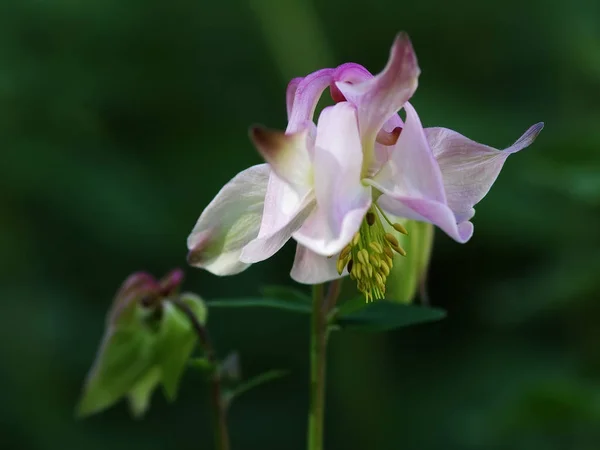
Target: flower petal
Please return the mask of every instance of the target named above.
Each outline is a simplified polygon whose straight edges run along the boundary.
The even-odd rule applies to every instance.
[[[188,259],[189,264],[196,267],[203,268],[216,275],[230,275],[238,273],[245,269],[250,265],[239,261],[239,257],[244,246],[257,236],[263,211],[266,191],[270,170],[267,164],[261,164],[249,168],[241,172],[225,185],[202,213],[186,242],[189,250]]]
[[[444,128],[429,128],[425,130],[427,139],[441,170],[448,205],[453,211],[459,223],[470,219],[475,213],[473,208],[487,193],[496,179],[508,156],[532,144],[543,127],[543,123],[539,123],[529,128],[511,147],[501,151],[475,142],[452,130]]]
[[[446,204],[433,200],[408,197],[392,196],[385,192],[377,199],[377,204],[385,211],[393,215],[409,219],[431,223],[437,226],[458,242],[463,243],[469,240],[473,233],[473,224],[469,221],[458,224],[452,211]]]
[[[377,134],[390,117],[397,113],[410,98],[417,88],[420,71],[412,45],[406,33],[399,33],[396,38],[392,47],[387,65],[381,73],[372,78],[357,84],[353,84],[346,82],[337,82],[336,85],[347,100],[357,106],[361,137],[374,141]]]
[[[334,69],[322,69],[312,73],[305,77],[299,82],[294,94],[293,101],[288,101],[288,105],[292,105],[290,113],[288,115],[288,126],[286,130],[287,133],[293,133],[301,129],[307,120],[312,120],[317,104],[324,90],[328,87],[332,80]]]
[[[270,233],[261,235],[247,244],[244,248],[240,256],[241,262],[252,263],[262,261],[269,258],[282,248],[291,237],[293,233],[299,229],[309,216],[315,207],[315,201],[313,193],[308,193],[298,206],[296,213],[289,216],[289,221],[281,225],[279,229],[270,232]]]
[[[289,120],[293,106],[295,97],[295,94],[299,84],[303,79],[302,77],[298,77],[292,79],[288,84],[286,91],[286,108],[288,120]]]
[[[318,122],[314,161],[314,182],[317,207],[302,227],[292,236],[300,243],[317,253],[327,256],[337,253],[346,245],[358,229],[371,202],[371,189],[361,184],[362,151],[354,107],[345,101],[323,110]]]
[[[336,267],[338,254],[331,257],[322,256],[299,244],[298,243],[296,251],[294,263],[290,274],[292,279],[298,283],[307,284],[317,284],[326,282],[340,278],[348,274],[346,271],[339,276]]]
[[[256,147],[276,175],[282,180],[286,182],[302,196],[312,188],[312,165],[309,152],[310,140],[310,127],[294,133],[288,134],[283,132],[267,129],[263,127],[255,126],[250,129],[250,137]]]
[[[420,119],[411,104],[405,103],[406,119],[404,126],[387,162],[373,180],[366,180],[383,192],[389,193],[392,197],[407,197],[428,199],[445,204],[446,202],[441,172],[427,141]]]

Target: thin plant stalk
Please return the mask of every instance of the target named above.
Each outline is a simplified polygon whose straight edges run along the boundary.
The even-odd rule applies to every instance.
[[[173,299],[173,303],[177,308],[183,312],[190,321],[197,335],[204,350],[207,359],[214,368],[210,383],[211,393],[210,393],[213,418],[214,438],[216,450],[230,450],[230,444],[226,417],[227,409],[227,405],[222,390],[221,376],[215,352],[207,328],[198,321],[194,313],[187,304],[178,299]]]
[[[325,289],[323,284],[315,285],[313,289],[313,307],[311,321],[310,344],[310,388],[307,446],[308,450],[323,450],[325,407],[326,361],[328,334],[328,313],[334,306],[340,291],[341,280],[335,280],[330,284],[326,297],[324,293]]]

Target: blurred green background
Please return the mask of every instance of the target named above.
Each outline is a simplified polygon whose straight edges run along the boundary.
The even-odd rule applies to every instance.
[[[491,2],[315,0],[169,0],[1,0],[0,5],[0,233],[2,274],[0,312],[0,449],[211,449],[205,390],[197,373],[186,373],[177,404],[169,406],[159,393],[144,421],[130,420],[125,403],[85,421],[74,420],[74,407],[103,330],[104,315],[119,284],[130,273],[144,268],[159,277],[175,266],[185,267],[186,238],[200,213],[224,183],[242,169],[261,160],[247,139],[247,127],[256,122],[284,129],[286,81],[320,68],[354,60],[377,73],[384,65],[395,33],[404,29],[411,35],[423,73],[413,101],[425,126],[445,126],[499,148],[507,147],[531,124],[545,120],[546,128],[532,147],[510,158],[492,192],[477,208],[474,238],[464,247],[437,232],[429,281],[430,300],[450,313],[445,321],[385,334],[335,334],[331,340],[326,441],[328,449],[566,449],[600,449],[600,77],[600,3],[596,1],[551,2],[540,0]],[[283,312],[219,310],[212,313],[209,324],[221,354],[239,349],[246,376],[274,368],[291,369],[291,376],[244,395],[229,413],[233,449],[303,449],[306,428],[308,318]],[[234,278],[219,278],[188,268],[185,287],[209,298],[256,294],[263,283],[288,283],[294,248],[289,244],[282,253]]]

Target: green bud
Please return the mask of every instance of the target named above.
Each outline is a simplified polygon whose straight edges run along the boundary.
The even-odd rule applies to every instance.
[[[386,288],[386,298],[403,303],[408,304],[412,302],[420,285],[425,282],[428,267],[433,243],[434,231],[433,226],[428,223],[407,220],[402,222],[403,227],[409,231],[407,236],[389,227],[388,231],[397,238],[401,247],[406,250],[407,257],[393,256],[393,266],[387,279]]]
[[[175,304],[180,303],[186,306],[201,326],[206,323],[207,311],[203,301],[194,294],[176,294],[183,277],[181,271],[174,271],[158,282],[148,274],[136,273],[129,277],[118,291],[108,316],[106,330],[94,364],[88,375],[78,409],[78,415],[85,416],[99,412],[111,406],[124,397],[128,398],[133,415],[139,417],[148,409],[152,393],[159,384],[163,385],[165,395],[170,401],[176,397],[177,389],[182,374],[197,342],[196,332],[188,316]]]

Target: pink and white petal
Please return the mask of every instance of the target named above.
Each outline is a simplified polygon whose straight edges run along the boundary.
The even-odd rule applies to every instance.
[[[339,66],[334,70],[333,77],[334,82],[345,82],[351,84],[357,84],[373,78],[374,76],[363,66],[359,64],[355,63],[346,63]]]
[[[286,108],[288,121],[290,119],[291,113],[293,107],[295,96],[296,91],[300,82],[302,81],[303,77],[298,77],[292,79],[288,84],[286,91]]]
[[[364,180],[383,192],[387,192],[394,197],[407,197],[427,199],[445,204],[446,200],[441,172],[427,141],[420,119],[411,104],[407,102],[405,106],[406,114],[406,121],[398,139],[387,162],[372,180]]]
[[[292,236],[297,242],[317,253],[324,256],[330,256],[340,252],[350,241],[360,227],[365,215],[371,204],[370,192],[366,192],[368,194],[358,199],[356,207],[332,220],[330,212],[318,206],[311,214],[299,230],[295,232]]]
[[[371,189],[361,183],[362,151],[354,107],[345,101],[324,109],[319,119],[314,158],[314,187],[317,204],[316,208],[303,226],[292,236],[299,242],[317,253],[327,256],[337,253],[346,245],[360,226],[366,212],[371,204]]]
[[[448,205],[453,211],[459,223],[474,216],[474,207],[488,192],[495,181],[508,156],[521,150],[532,144],[543,128],[543,123],[539,123],[529,128],[511,147],[501,151],[473,141],[454,131],[444,128],[429,128],[425,130],[426,137],[441,170]]]
[[[312,144],[310,128],[305,128],[294,133],[285,133],[281,131],[271,130],[258,126],[253,126],[250,131],[250,137],[259,152],[270,166],[274,173],[282,180],[288,183],[301,197],[312,188],[312,163],[309,148]]]
[[[347,275],[346,271],[339,275],[336,268],[337,259],[338,255],[329,258],[313,252],[309,249],[298,244],[296,251],[294,263],[290,274],[292,279],[298,283],[307,284],[319,284],[341,278]]]
[[[231,275],[241,272],[250,265],[238,260],[244,246],[257,236],[261,221],[270,169],[267,164],[260,164],[249,168],[239,173],[223,187],[201,214],[187,241],[188,251],[188,263],[193,266],[205,269],[216,275]]]
[[[291,216],[290,220],[277,230],[265,235],[261,235],[247,244],[244,248],[240,257],[240,261],[247,263],[254,263],[267,259],[279,251],[292,236],[292,234],[298,230],[311,214],[315,207],[315,201],[313,193],[308,193],[300,204],[296,213]]]
[[[434,224],[459,243],[465,243],[470,239],[473,233],[473,224],[467,221],[457,224],[455,217],[452,211],[446,204],[432,200],[406,197],[398,197],[389,195],[385,192],[377,201],[378,206],[391,215]]]
[[[368,141],[374,141],[378,132],[391,116],[397,113],[412,96],[417,88],[420,71],[412,45],[406,33],[400,33],[396,38],[392,47],[387,65],[381,73],[372,78],[357,84],[353,84],[346,82],[337,82],[336,85],[347,100],[357,106],[361,136]]]
[[[302,79],[299,83],[295,91],[291,110],[288,116],[288,126],[286,130],[287,133],[293,133],[301,129],[307,120],[312,120],[318,102],[323,92],[331,83],[334,69],[322,69],[312,73]]]

